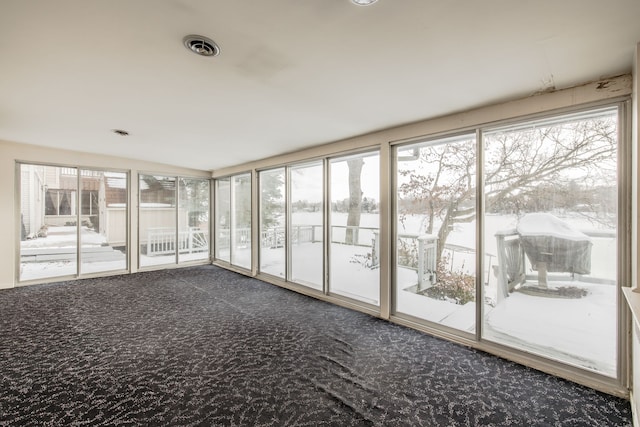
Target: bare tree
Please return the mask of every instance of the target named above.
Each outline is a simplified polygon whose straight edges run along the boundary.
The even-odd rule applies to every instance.
[[[485,208],[487,212],[499,212],[520,213],[538,208],[549,209],[551,204],[569,206],[577,202],[578,188],[583,190],[615,184],[617,132],[615,119],[609,116],[558,124],[497,132],[486,135],[484,156]],[[421,215],[426,223],[423,228],[428,233],[438,233],[438,262],[442,254],[447,238],[456,224],[473,221],[476,217],[475,201],[476,193],[476,165],[475,139],[442,144],[421,147],[418,161],[399,171],[401,182],[399,189],[400,220],[404,221],[407,215]],[[579,202],[588,203],[594,202],[584,198]]]

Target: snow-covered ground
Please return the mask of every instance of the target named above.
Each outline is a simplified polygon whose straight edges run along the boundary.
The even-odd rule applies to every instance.
[[[548,288],[575,287],[586,291],[586,296],[579,298],[563,298],[530,295],[515,291],[498,302],[497,277],[492,270],[497,264],[497,241],[494,237],[498,231],[515,228],[518,222],[516,215],[485,215],[485,268],[483,275],[485,304],[484,309],[483,338],[595,371],[608,376],[616,376],[617,304],[618,287],[610,283],[616,279],[616,257],[617,245],[615,237],[590,237],[593,244],[591,255],[591,282],[571,281],[569,274],[564,274],[566,281],[557,282],[549,281]],[[469,303],[463,306],[444,301],[438,301],[405,291],[399,274],[396,295],[396,306],[398,311],[444,325],[471,332],[475,332],[475,303]],[[446,244],[475,249],[475,221],[464,224],[456,224]],[[475,270],[475,251],[457,251],[453,253],[452,270]],[[574,214],[563,218],[580,231],[613,231],[596,227],[585,216]],[[403,232],[422,233],[420,217],[408,217],[405,222],[406,227]],[[527,261],[527,274],[536,275]],[[526,282],[533,285],[537,284],[536,279]]]
[[[76,275],[77,271],[76,252],[77,228],[73,226],[48,227],[47,237],[21,241],[21,251],[22,261],[20,267],[20,279],[24,281],[55,277]],[[126,255],[121,251],[109,247],[104,236],[84,226],[81,229],[81,253],[82,257],[81,274],[87,274],[111,271],[126,270]],[[143,267],[175,263],[175,255],[148,256],[140,254],[140,262]],[[179,253],[179,262],[185,262],[208,259],[209,252]],[[36,262],[29,258],[33,256],[40,259]]]
[[[73,226],[53,226],[48,229],[47,236],[29,240],[22,241],[20,246],[21,250],[22,261],[26,261],[30,255],[37,254],[43,260],[36,262],[21,262],[20,269],[20,279],[25,281],[46,278],[73,275],[77,274],[77,228]],[[103,236],[89,228],[82,226],[80,230],[81,234],[81,248],[82,258],[81,273],[86,274],[109,271],[126,270],[126,257],[124,253],[106,246],[106,240]]]
[[[616,347],[617,335],[616,317],[617,295],[615,286],[581,283],[573,285],[587,291],[587,295],[577,299],[552,298],[515,292],[493,308],[485,306],[485,321],[484,338],[509,345],[520,349],[539,354],[612,376],[616,376]],[[566,286],[566,283],[552,283],[548,286]]]

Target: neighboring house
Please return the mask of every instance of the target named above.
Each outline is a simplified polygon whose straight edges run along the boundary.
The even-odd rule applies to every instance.
[[[75,226],[79,212],[81,224],[104,236],[106,244],[113,247],[126,246],[128,229],[127,216],[127,203],[128,199],[127,174],[120,172],[110,172],[80,169],[80,195],[78,199],[78,169],[48,166],[23,164],[21,168],[21,202],[22,240],[44,235],[47,228],[61,226]],[[181,232],[207,234],[208,224],[199,220],[200,210],[195,206],[181,206],[177,211],[178,217],[176,221],[176,179],[144,175],[140,182],[139,243],[144,246],[153,235],[175,233],[176,222]]]
[[[121,216],[126,219],[127,186],[125,174],[88,170],[81,170],[80,196],[78,200],[78,169],[24,164],[21,167],[21,204],[22,240],[44,233],[43,227],[71,226],[76,224],[79,209],[81,224],[105,236],[110,245],[117,246],[126,242],[126,224],[114,224],[112,216]],[[114,214],[120,210],[122,214]]]
[[[77,210],[77,170],[73,168],[62,168],[33,165],[22,165],[21,170],[22,197],[21,212],[25,229],[27,235],[36,233],[43,225],[52,226],[70,225],[76,221]],[[92,223],[98,219],[100,183],[103,178],[101,172],[82,170],[80,209],[83,222],[89,223],[97,229],[97,224]]]

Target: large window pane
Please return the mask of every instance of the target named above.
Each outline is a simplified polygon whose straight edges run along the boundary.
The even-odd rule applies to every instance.
[[[80,240],[81,244],[81,274],[120,270],[125,270],[127,266],[127,218],[128,182],[126,173],[82,169],[80,178],[81,190]]]
[[[240,267],[251,269],[251,263],[251,174],[243,174],[231,177],[232,187],[232,215],[233,219],[232,242],[232,255],[231,263]]]
[[[283,167],[273,170],[259,172],[260,200],[260,271],[266,273],[285,278],[286,272],[285,232],[286,224],[285,181],[285,171]]]
[[[330,273],[329,286],[330,292],[379,306],[380,287],[379,258],[379,171],[380,161],[378,152],[333,159],[330,163],[330,189],[331,203],[330,226],[330,256],[329,269]]]
[[[558,117],[553,120],[532,122],[490,132],[485,135],[485,250],[491,256],[489,282],[485,289],[484,338],[614,377],[617,369],[617,221],[617,109],[607,109],[579,115]]]
[[[209,211],[210,185],[208,179],[180,178],[178,216],[178,225],[179,229],[178,240],[178,250],[179,262],[184,262],[209,259]]]
[[[77,169],[48,166],[20,164],[20,206],[21,228],[20,257],[20,280],[23,281],[77,274],[77,198]]]
[[[396,150],[397,176],[396,228],[397,232],[395,305],[396,311],[470,333],[475,330],[476,260],[476,140],[474,134],[455,137],[403,146]]]
[[[148,175],[139,175],[139,226],[140,258],[139,262],[141,267],[175,263],[176,259],[176,186],[175,177]]]
[[[230,252],[231,208],[230,178],[222,178],[215,181],[216,188],[215,225],[215,258],[223,261],[230,262]]]
[[[290,168],[290,184],[291,210],[290,243],[291,275],[290,280],[319,290],[323,290],[323,202],[324,198],[323,185],[323,166],[321,161],[316,163],[296,166]]]

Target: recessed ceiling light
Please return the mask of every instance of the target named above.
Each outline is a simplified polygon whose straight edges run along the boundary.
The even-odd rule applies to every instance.
[[[130,133],[124,130],[118,129],[113,129],[112,132],[120,136],[128,136],[129,134]]]
[[[216,43],[212,40],[206,37],[198,35],[189,35],[183,38],[184,45],[190,50],[195,53],[202,56],[216,56],[220,53],[220,49]]]
[[[353,3],[357,5],[364,6],[370,5],[376,2],[378,0],[351,0],[352,2]]]

